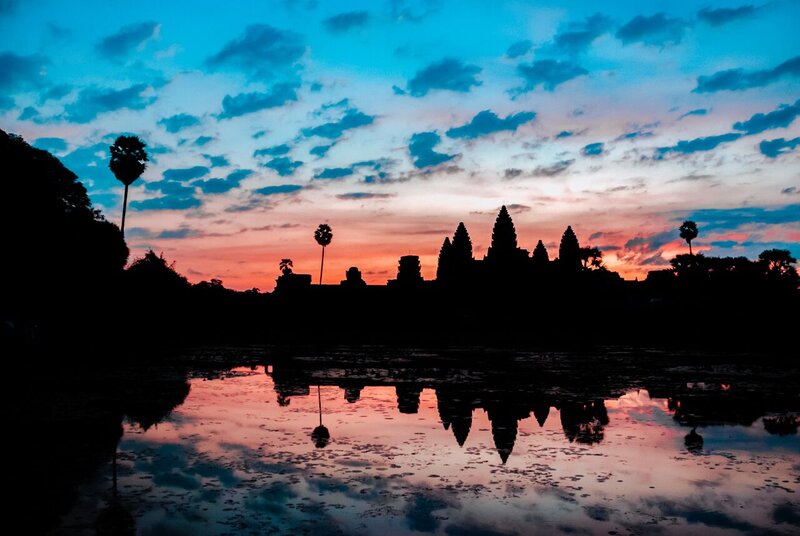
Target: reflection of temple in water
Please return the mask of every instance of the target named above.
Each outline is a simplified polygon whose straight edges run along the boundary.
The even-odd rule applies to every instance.
[[[463,448],[473,430],[473,411],[484,410],[490,423],[493,446],[504,464],[515,448],[520,420],[533,416],[540,427],[544,427],[553,409],[557,410],[561,428],[567,441],[587,445],[600,444],[604,439],[605,427],[610,423],[604,400],[617,398],[632,387],[622,380],[598,378],[587,368],[571,369],[555,375],[508,370],[496,366],[478,373],[472,369],[437,367],[422,369],[418,367],[352,366],[345,368],[333,366],[273,366],[270,370],[279,405],[289,405],[292,396],[309,396],[309,385],[338,386],[343,392],[343,398],[349,403],[359,402],[363,388],[370,386],[394,387],[397,411],[402,414],[418,414],[423,389],[434,389],[439,418],[445,430],[451,430],[457,444]],[[787,409],[797,404],[797,393],[788,398],[779,393],[739,391],[728,384],[703,384],[670,380],[665,377],[664,382],[646,386],[651,398],[665,399],[667,408],[677,422],[690,429],[717,424],[751,425],[763,416],[764,427],[770,434],[796,434],[800,418],[794,413],[786,413]],[[699,433],[686,435],[692,448],[701,441]]]

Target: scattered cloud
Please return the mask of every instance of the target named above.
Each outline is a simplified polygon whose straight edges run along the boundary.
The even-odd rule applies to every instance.
[[[221,119],[228,119],[260,111],[266,109],[274,108],[282,106],[287,103],[297,101],[297,90],[300,86],[295,83],[280,83],[273,86],[271,90],[267,92],[255,92],[239,94],[235,96],[227,95],[223,98],[222,107],[222,112],[217,116]]]
[[[35,140],[32,145],[37,148],[45,150],[52,153],[60,153],[66,151],[67,147],[67,143],[65,139],[56,137],[42,137]]]
[[[359,192],[352,192],[335,195],[338,199],[347,200],[355,200],[378,199],[387,199],[395,196],[395,194],[383,193]]]
[[[529,64],[524,63],[517,65],[517,72],[523,79],[525,83],[521,86],[511,90],[512,95],[517,95],[535,90],[540,84],[546,91],[554,91],[557,86],[575,78],[589,74],[587,70],[577,65],[567,61],[549,60],[543,60],[535,61]]]
[[[290,157],[282,156],[274,158],[267,162],[264,166],[277,172],[280,177],[293,175],[297,169],[303,165],[303,161],[293,161]]]
[[[564,138],[571,137],[575,134],[573,133],[575,132],[567,130],[563,130],[556,135],[556,138],[559,139]]]
[[[253,79],[270,80],[278,74],[293,70],[306,52],[306,47],[299,34],[293,32],[281,30],[265,24],[249,25],[242,35],[230,41],[217,53],[207,59],[205,64],[211,69],[233,69],[241,71]]]
[[[346,33],[352,29],[365,26],[369,23],[370,17],[368,11],[353,11],[335,15],[324,20],[323,23],[327,30],[333,33]]]
[[[740,138],[743,134],[735,133],[728,133],[724,134],[697,138],[690,140],[680,140],[675,145],[666,147],[659,147],[656,151],[656,158],[659,159],[669,153],[691,154],[691,153],[708,151],[712,150],[721,144],[731,142]]]
[[[800,56],[796,56],[771,69],[749,71],[739,68],[720,71],[708,76],[700,76],[697,80],[697,85],[693,92],[698,93],[709,93],[721,91],[739,91],[768,85],[784,77],[791,77],[796,78],[800,77]]]
[[[441,138],[435,131],[416,133],[411,137],[409,145],[409,152],[413,163],[415,167],[421,169],[427,167],[435,166],[453,159],[456,155],[450,155],[434,151],[434,147],[440,142]]]
[[[721,8],[717,9],[705,8],[697,12],[698,19],[712,26],[718,27],[734,21],[751,17],[755,13],[756,9],[753,5],[747,5],[734,8]]]
[[[594,143],[588,144],[583,147],[581,153],[585,156],[599,156],[603,154],[604,148],[604,144],[601,142]]]
[[[185,210],[199,207],[202,204],[200,200],[192,196],[185,196],[168,195],[160,197],[143,200],[134,200],[129,203],[130,208],[138,211],[161,210]]]
[[[123,27],[115,33],[104,38],[97,44],[96,48],[99,54],[109,59],[119,59],[131,53],[134,49],[143,47],[149,40],[157,37],[160,26],[157,22],[150,21],[129,25]]]
[[[534,120],[536,116],[536,112],[519,112],[515,114],[510,114],[503,118],[498,117],[495,113],[489,110],[483,110],[474,116],[471,121],[461,126],[448,129],[446,135],[451,138],[457,138],[474,139],[492,134],[497,132],[506,131],[516,132],[517,128],[524,124]]]
[[[532,176],[547,177],[553,177],[564,173],[575,161],[573,158],[568,160],[562,160],[554,163],[548,166],[538,166],[531,172]]]
[[[133,85],[127,88],[121,89],[101,88],[93,86],[81,90],[76,101],[65,106],[65,116],[69,121],[77,123],[87,123],[93,120],[100,114],[124,109],[133,110],[141,110],[146,108],[156,101],[156,96],[147,94],[150,86],[142,83]]]
[[[800,204],[792,204],[779,207],[748,207],[721,209],[701,209],[690,212],[686,218],[697,222],[704,232],[728,231],[736,229],[743,225],[779,225],[800,222]]]
[[[12,93],[18,91],[41,88],[45,81],[45,66],[50,63],[46,57],[36,54],[25,56],[20,55],[10,52],[0,53],[0,93]]]
[[[268,147],[256,150],[253,154],[254,157],[265,156],[280,156],[288,154],[292,148],[287,144],[281,144],[274,146]]]
[[[639,42],[645,45],[663,47],[669,44],[677,44],[681,42],[688,25],[685,21],[677,18],[669,18],[663,12],[650,16],[636,16],[617,30],[616,37],[626,45]]]
[[[788,195],[800,195],[800,190],[796,187],[788,187],[781,190],[781,194]]]
[[[247,169],[239,169],[228,174],[226,178],[213,178],[205,180],[197,180],[191,184],[200,188],[203,193],[208,194],[218,194],[227,192],[241,185],[241,181],[254,174],[254,171]]]
[[[555,35],[553,44],[558,49],[573,54],[579,53],[587,49],[595,39],[610,30],[612,23],[611,19],[598,13],[587,18],[583,21],[570,24]]]
[[[523,174],[523,170],[518,168],[506,168],[504,171],[503,177],[508,180],[516,178],[522,175]]]
[[[433,90],[445,90],[464,93],[468,92],[474,87],[480,86],[482,82],[475,77],[483,70],[475,65],[466,64],[458,59],[446,58],[429,65],[417,73],[408,83],[407,90],[410,95],[416,97],[423,97]]]
[[[176,133],[184,129],[201,124],[200,123],[200,118],[196,116],[184,113],[178,114],[163,118],[157,122],[158,124],[164,127],[169,133]]]
[[[339,120],[324,123],[314,127],[302,129],[302,134],[307,137],[316,136],[329,139],[337,139],[341,137],[345,131],[369,125],[374,122],[375,116],[368,115],[355,108],[348,108]]]
[[[793,139],[787,140],[783,138],[779,138],[771,140],[763,140],[759,145],[759,149],[761,153],[769,158],[776,158],[781,155],[791,152],[800,145],[800,136]]]
[[[529,53],[533,45],[532,41],[526,39],[511,44],[508,48],[505,54],[507,58],[514,59],[525,55]]]
[[[200,147],[204,146],[216,139],[212,136],[203,135],[198,137],[193,141],[193,145]]]
[[[767,130],[786,127],[790,125],[800,114],[800,100],[796,100],[794,104],[789,105],[785,104],[780,105],[776,110],[765,114],[761,113],[754,114],[750,119],[742,122],[738,122],[733,125],[733,129],[744,132],[744,135],[751,135],[758,134]]]
[[[285,184],[283,185],[279,185],[269,186],[254,190],[255,193],[264,196],[268,196],[282,194],[291,194],[299,191],[303,189],[303,186],[299,185]]]
[[[211,155],[205,154],[204,157],[209,160],[211,167],[225,167],[230,165],[230,163],[225,155]]]
[[[163,176],[166,181],[187,181],[205,176],[210,172],[209,168],[204,166],[195,166],[188,168],[184,168],[168,169],[164,171]]]
[[[355,171],[353,167],[340,167],[338,168],[325,168],[321,171],[315,174],[313,178],[315,179],[332,180],[340,179],[349,176],[353,175],[354,171]]]
[[[683,119],[690,116],[704,116],[708,114],[710,110],[705,108],[697,108],[699,109],[694,109],[684,113],[679,118],[679,120]]]
[[[319,158],[324,157],[328,152],[335,144],[336,143],[325,145],[320,145],[312,147],[309,151],[310,154]]]
[[[26,106],[19,115],[17,119],[23,121],[32,120],[36,118],[40,115],[39,111],[35,108],[31,106]]]

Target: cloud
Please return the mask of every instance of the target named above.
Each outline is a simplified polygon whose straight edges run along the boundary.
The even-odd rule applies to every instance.
[[[38,104],[44,104],[50,100],[59,100],[68,95],[73,89],[71,85],[67,84],[58,84],[43,90],[39,93]]]
[[[558,32],[554,38],[554,46],[558,49],[573,54],[581,52],[585,50],[590,46],[592,42],[610,29],[612,23],[610,19],[598,13],[586,18],[583,22],[572,23],[562,30]]]
[[[788,187],[781,190],[781,194],[788,195],[793,195],[800,194],[800,190],[796,187]],[[800,139],[797,140],[800,141]]]
[[[646,45],[663,47],[669,44],[676,44],[680,43],[688,26],[686,22],[677,18],[669,18],[663,13],[659,13],[652,16],[636,16],[617,30],[616,37],[626,45],[633,43],[640,42]]]
[[[247,169],[241,169],[230,172],[225,179],[219,178],[214,178],[192,182],[192,185],[200,188],[203,193],[210,194],[215,194],[224,193],[232,189],[240,186],[241,181],[252,175],[254,171]]]
[[[67,148],[67,142],[63,138],[53,137],[42,137],[35,140],[32,145],[37,148],[45,150],[52,153],[59,153],[65,151]]]
[[[222,112],[217,116],[221,119],[227,119],[237,117],[267,109],[283,106],[285,103],[297,101],[297,90],[299,86],[297,83],[287,83],[275,84],[269,92],[255,92],[239,94],[235,96],[227,95],[223,98],[222,107]]]
[[[40,116],[39,111],[35,108],[31,106],[26,106],[22,111],[18,117],[18,120],[23,121],[32,120]]]
[[[156,96],[145,96],[144,93],[151,87],[146,84],[136,84],[127,88],[118,90],[109,88],[88,87],[80,91],[76,101],[65,106],[65,116],[69,121],[77,123],[87,123],[93,120],[100,114],[124,109],[133,110],[142,110],[156,101]]]
[[[689,154],[697,152],[703,152],[712,150],[721,144],[730,142],[738,139],[743,135],[738,133],[728,133],[724,134],[697,138],[690,140],[680,140],[676,145],[665,147],[659,147],[656,151],[656,158],[660,159],[666,154],[674,152],[676,153]]]
[[[319,145],[311,148],[309,151],[310,154],[319,158],[324,157],[328,152],[335,144],[336,143],[324,145]]]
[[[604,144],[601,142],[598,142],[585,145],[581,151],[584,156],[599,156],[603,154],[604,148]]]
[[[17,8],[20,0],[0,0],[0,16],[4,16],[12,14]]]
[[[263,156],[278,156],[285,155],[289,153],[291,149],[288,144],[281,144],[279,145],[273,146],[256,150],[253,154],[254,157]]]
[[[185,210],[200,207],[201,201],[192,196],[165,195],[161,197],[144,200],[134,200],[129,203],[130,208],[138,211],[157,210]]]
[[[307,137],[317,136],[330,139],[338,139],[343,135],[344,131],[369,125],[374,122],[375,116],[367,115],[355,108],[348,108],[340,120],[324,123],[314,127],[302,129],[302,134]]]
[[[280,177],[294,175],[295,170],[303,165],[303,161],[294,161],[288,157],[282,156],[280,157],[274,158],[267,162],[264,166],[277,172]]]
[[[512,214],[519,214],[524,213],[530,211],[532,207],[522,204],[513,203],[506,205],[508,212]],[[501,207],[497,207],[497,211],[499,211]]]
[[[754,135],[770,129],[781,128],[789,126],[800,113],[800,99],[794,102],[796,103],[790,105],[782,104],[775,110],[766,114],[762,113],[755,114],[749,119],[742,122],[738,122],[733,125],[733,129],[744,132],[745,135]]]
[[[525,81],[524,85],[511,91],[512,95],[517,95],[532,91],[540,84],[546,91],[553,91],[559,85],[575,78],[588,74],[588,70],[567,61],[547,60],[539,60],[528,64],[522,63],[517,66],[517,72]]]
[[[475,77],[483,70],[475,65],[466,64],[455,58],[445,58],[438,62],[432,63],[417,73],[407,84],[408,92],[411,96],[420,97],[427,95],[431,90],[445,90],[466,93],[483,83]]]
[[[647,130],[647,128],[654,125],[644,125],[643,127],[633,130],[624,133],[617,137],[615,141],[630,140],[640,138],[652,137],[655,133],[651,130]]]
[[[334,180],[346,177],[351,175],[355,172],[354,167],[350,167],[338,168],[325,168],[321,171],[314,175],[314,179],[323,179]]]
[[[523,171],[522,169],[516,168],[506,168],[504,171],[504,178],[509,180],[512,179],[516,178],[522,175]]]
[[[700,108],[698,109],[694,109],[687,112],[686,112],[679,117],[679,120],[686,118],[684,117],[695,116],[704,116],[708,114],[709,110],[705,108]]]
[[[575,134],[571,131],[566,130],[559,132],[556,136],[557,139],[571,137]]]
[[[229,68],[240,70],[252,78],[263,79],[270,79],[279,73],[293,70],[305,53],[306,47],[298,33],[281,30],[265,24],[249,25],[242,35],[226,44],[219,52],[206,60],[206,65],[212,69]]]
[[[624,250],[633,250],[640,253],[644,253],[653,252],[670,243],[678,239],[678,234],[677,230],[669,230],[645,236],[639,236],[628,240],[624,245]]]
[[[686,218],[697,222],[702,232],[725,231],[736,229],[743,225],[779,225],[800,222],[800,204],[792,204],[774,208],[760,207],[747,207],[724,209],[701,209],[690,212]]]
[[[770,158],[776,158],[781,155],[793,151],[800,143],[800,137],[796,137],[796,138],[788,140],[781,138],[770,140],[763,140],[759,145],[759,149],[762,154]]]
[[[515,132],[519,126],[534,120],[536,116],[536,112],[522,112],[507,115],[503,120],[490,110],[483,110],[474,116],[471,121],[461,126],[448,129],[446,135],[451,138],[459,138],[474,139],[492,134],[497,132],[506,131]]]
[[[409,152],[412,160],[415,167],[421,169],[426,167],[435,166],[453,159],[457,155],[450,155],[434,151],[434,147],[440,142],[441,138],[435,131],[416,133],[411,137],[409,145]]]
[[[207,145],[209,143],[215,139],[215,138],[211,136],[207,136],[203,135],[198,137],[194,140],[193,145],[200,147]]]
[[[704,8],[697,12],[698,19],[712,26],[718,27],[733,21],[749,17],[755,13],[755,7],[751,5],[747,5],[734,8],[722,8],[718,9]]]
[[[36,54],[27,56],[23,56],[10,52],[0,54],[0,93],[10,93],[22,90],[35,89],[41,87],[44,82],[44,70],[49,61],[46,57]]]
[[[738,91],[765,86],[777,81],[784,76],[800,78],[800,56],[796,56],[771,69],[749,71],[739,68],[719,71],[709,76],[700,76],[697,80],[697,86],[692,92],[699,93],[708,93],[720,91]]]
[[[514,43],[509,46],[505,54],[509,59],[514,59],[521,56],[525,55],[531,50],[533,45],[531,40],[522,40]]]
[[[210,172],[209,168],[204,166],[195,166],[188,168],[184,168],[168,169],[164,171],[163,176],[166,181],[187,181],[205,176]]]
[[[343,200],[354,200],[377,199],[387,199],[395,196],[395,194],[381,193],[359,192],[349,192],[351,193],[338,194],[336,197]]]
[[[128,54],[136,48],[142,46],[149,40],[157,36],[159,31],[160,26],[157,22],[148,21],[122,27],[119,31],[102,39],[96,46],[98,53],[103,56],[110,59],[117,59]]]
[[[200,124],[200,119],[199,117],[184,113],[182,113],[163,118],[157,122],[158,124],[164,127],[169,133],[176,133],[184,129]]]
[[[187,227],[180,227],[182,228],[174,229],[164,230],[159,233],[155,238],[162,239],[184,239],[197,237],[202,236],[202,232],[198,230]]]
[[[289,194],[297,192],[304,188],[300,185],[283,184],[285,185],[281,185],[269,186],[254,190],[255,193],[263,196],[267,196],[281,194]]]
[[[575,161],[573,158],[568,160],[562,160],[548,166],[537,166],[532,172],[533,176],[553,177],[561,174],[567,170]]]
[[[225,155],[213,155],[203,154],[204,157],[209,160],[211,167],[226,167],[230,165],[230,163]]]
[[[346,12],[328,18],[323,21],[323,24],[327,30],[333,33],[345,33],[354,28],[367,26],[370,18],[368,11],[354,11],[352,12]]]

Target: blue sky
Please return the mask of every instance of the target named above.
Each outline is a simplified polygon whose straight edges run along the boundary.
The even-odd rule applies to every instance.
[[[754,255],[769,247],[787,247],[800,256],[800,120],[800,2],[614,2],[602,6],[587,2],[414,2],[241,1],[221,7],[219,2],[28,2],[0,0],[0,126],[57,155],[84,181],[94,202],[115,222],[121,210],[121,188],[107,169],[107,146],[121,132],[137,133],[147,142],[153,161],[131,193],[128,239],[136,256],[151,247],[164,252],[193,280],[218,277],[234,288],[271,288],[280,258],[290,256],[301,271],[313,271],[318,252],[310,234],[324,220],[335,229],[329,264],[336,281],[354,263],[375,283],[393,276],[400,254],[419,253],[425,275],[432,276],[440,241],[464,220],[481,255],[487,246],[494,215],[501,204],[511,205],[522,247],[531,249],[539,238],[552,248],[570,223],[583,244],[600,246],[610,267],[629,277],[641,276],[683,250],[675,231],[682,218],[695,217],[700,227],[698,249],[721,255]]]

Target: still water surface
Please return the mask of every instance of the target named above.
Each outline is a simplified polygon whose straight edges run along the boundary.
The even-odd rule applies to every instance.
[[[745,393],[726,375],[721,383],[704,373],[702,382],[684,381],[691,373],[667,380],[605,382],[600,390],[551,381],[530,388],[512,372],[491,379],[469,370],[441,373],[398,371],[377,366],[345,369],[320,366],[297,368],[270,365],[188,374],[189,395],[159,423],[127,418],[117,451],[118,505],[130,514],[139,534],[234,534],[249,533],[380,534],[431,533],[453,535],[563,533],[617,534],[638,533],[708,534],[755,533],[797,534],[800,530],[800,443],[796,408],[768,394]],[[60,526],[64,532],[90,532],[111,498],[111,466],[106,466],[81,487],[78,502]]]

